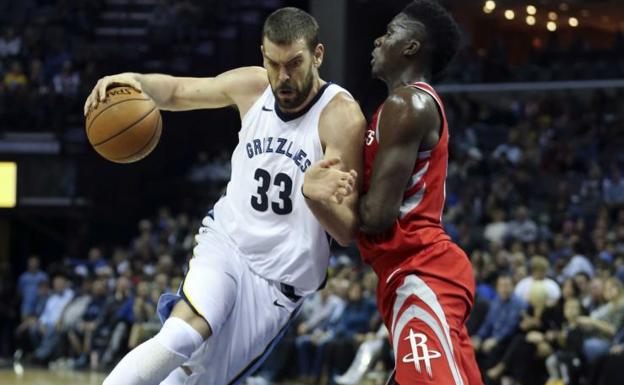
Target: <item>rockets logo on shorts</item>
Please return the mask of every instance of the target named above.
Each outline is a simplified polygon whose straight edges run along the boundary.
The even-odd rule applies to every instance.
[[[441,358],[441,353],[434,350],[429,350],[427,344],[427,335],[420,333],[414,333],[413,329],[409,328],[409,334],[404,340],[409,340],[412,352],[404,356],[401,360],[405,363],[413,363],[418,373],[421,373],[421,361],[425,364],[426,371],[432,380],[433,376],[431,366],[431,359]]]

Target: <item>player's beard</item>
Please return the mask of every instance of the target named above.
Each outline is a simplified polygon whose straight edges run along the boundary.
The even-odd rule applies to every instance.
[[[274,95],[279,107],[284,110],[292,110],[301,107],[308,97],[313,86],[314,82],[314,74],[311,67],[306,77],[300,90],[296,89],[293,85],[287,83],[281,85],[276,89],[273,90]],[[278,93],[280,90],[291,91],[294,93],[294,96],[286,100],[280,99]]]

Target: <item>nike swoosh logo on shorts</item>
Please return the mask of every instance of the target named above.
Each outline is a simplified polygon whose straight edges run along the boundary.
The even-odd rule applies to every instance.
[[[268,111],[270,112],[274,110],[272,109],[270,109],[264,106],[262,108],[263,111]]]
[[[279,303],[278,300],[275,300],[273,303],[274,305],[278,307],[285,308],[285,306]]]

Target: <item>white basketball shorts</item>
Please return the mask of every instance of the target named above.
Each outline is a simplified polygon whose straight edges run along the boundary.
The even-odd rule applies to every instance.
[[[190,375],[178,368],[160,385],[189,385],[193,384],[228,385],[240,384],[259,367],[283,335],[298,312],[302,299],[297,297],[278,282],[269,281],[251,271],[245,259],[227,237],[209,226],[201,227],[197,238],[198,244],[194,250],[194,256],[190,262],[189,270],[177,294],[166,294],[160,297],[158,312],[163,323],[178,300],[185,300],[197,314],[207,320],[213,333],[190,358],[184,365],[191,371]]]

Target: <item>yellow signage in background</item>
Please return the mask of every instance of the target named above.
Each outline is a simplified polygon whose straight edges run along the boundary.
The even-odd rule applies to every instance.
[[[11,208],[16,206],[16,195],[17,173],[17,166],[15,162],[0,162],[0,208]]]

